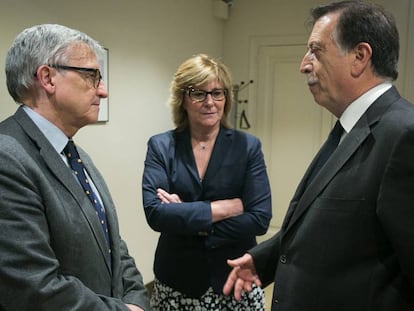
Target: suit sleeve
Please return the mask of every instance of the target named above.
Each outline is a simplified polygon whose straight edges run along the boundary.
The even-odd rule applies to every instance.
[[[143,203],[146,217],[148,223],[153,230],[160,232],[190,235],[195,235],[201,231],[211,231],[211,211],[210,202],[206,201],[194,201],[190,202],[162,204],[160,200],[157,196],[157,189],[161,188],[168,192],[171,192],[169,178],[173,174],[169,161],[175,157],[169,153],[174,152],[174,147],[170,146],[173,141],[164,136],[160,136],[151,138],[148,143],[142,183]]]
[[[120,249],[121,255],[121,270],[124,289],[124,294],[123,301],[126,303],[133,304],[138,306],[145,310],[150,310],[149,300],[147,290],[143,284],[143,280],[142,276],[137,269],[134,259],[129,255],[126,243],[122,239],[121,241]]]
[[[207,245],[213,245],[218,246],[233,241],[244,239],[248,239],[256,236],[265,234],[268,228],[272,215],[271,192],[263,154],[261,147],[260,141],[256,138],[252,136],[248,136],[248,145],[247,149],[248,155],[248,159],[245,167],[240,167],[240,170],[245,170],[244,183],[241,197],[244,208],[244,213],[238,216],[229,218],[213,224],[212,232],[207,240]]]
[[[276,233],[272,238],[262,242],[247,252],[252,255],[256,270],[262,283],[263,288],[265,287],[274,281],[276,270],[278,263],[280,251],[280,233]]]
[[[394,249],[403,274],[414,288],[414,254],[413,250],[414,232],[413,226],[414,222],[414,126],[411,126],[408,130],[404,132],[393,151],[388,165],[385,172],[378,200],[378,216],[387,235]]]

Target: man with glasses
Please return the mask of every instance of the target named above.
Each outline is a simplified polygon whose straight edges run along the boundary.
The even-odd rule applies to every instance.
[[[6,60],[6,74],[9,93],[19,106],[16,113],[0,124],[0,310],[42,310],[46,311],[67,310],[123,310],[127,311],[150,310],[148,296],[141,275],[120,236],[115,208],[108,189],[102,177],[86,153],[74,145],[72,138],[81,127],[97,122],[100,100],[108,95],[100,73],[97,56],[104,51],[97,42],[85,34],[63,26],[46,24],[28,28],[18,35],[8,52]]]

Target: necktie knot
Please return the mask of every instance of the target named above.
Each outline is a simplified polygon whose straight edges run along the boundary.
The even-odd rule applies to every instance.
[[[63,151],[68,159],[70,161],[74,159],[80,159],[80,158],[74,143],[73,140],[70,139],[65,147]]]
[[[339,120],[337,120],[335,124],[335,125],[331,131],[330,136],[332,136],[332,145],[336,148],[339,143],[343,132],[343,128]]]
[[[333,152],[334,152],[338,145],[343,132],[343,128],[339,120],[337,120],[334,126],[329,135],[327,140],[323,146],[320,153],[316,163],[313,168],[309,175],[307,180],[306,185],[309,185],[310,183],[324,165]]]

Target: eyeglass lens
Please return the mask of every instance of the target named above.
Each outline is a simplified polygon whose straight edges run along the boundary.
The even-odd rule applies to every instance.
[[[99,69],[95,69],[92,71],[82,71],[84,72],[89,74],[95,88],[97,88],[98,87],[100,82],[102,79],[102,77]],[[83,70],[79,70],[81,71]]]
[[[216,101],[222,100],[225,98],[226,94],[227,93],[225,89],[214,89],[211,91],[207,91],[189,88],[188,94],[192,100],[197,101],[197,102],[204,101],[209,93],[212,96],[213,100],[218,100]]]
[[[102,77],[101,73],[99,69],[91,68],[80,67],[63,65],[54,64],[50,64],[49,66],[54,68],[66,70],[71,70],[76,71],[82,73],[86,73],[92,82],[94,87],[97,89],[102,79]]]
[[[96,89],[98,87],[101,80],[102,80],[102,76],[99,69],[97,69],[95,73],[94,81],[94,85]]]

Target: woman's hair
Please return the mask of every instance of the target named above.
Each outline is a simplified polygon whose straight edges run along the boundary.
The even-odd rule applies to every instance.
[[[21,103],[34,84],[35,74],[39,66],[49,64],[65,64],[68,60],[68,52],[71,46],[78,44],[85,44],[98,56],[102,54],[103,50],[102,46],[96,41],[84,33],[61,25],[53,24],[44,24],[35,26],[23,30],[15,39],[7,54],[5,67],[8,91],[12,97],[16,102]]]
[[[169,104],[170,104],[172,111],[172,118],[177,130],[181,131],[189,127],[188,116],[183,106],[185,92],[190,86],[195,88],[207,82],[216,81],[222,84],[223,88],[227,90],[224,111],[221,121],[221,125],[227,128],[231,127],[228,120],[229,113],[231,112],[232,104],[233,87],[230,73],[227,67],[223,63],[204,54],[198,54],[184,61],[178,68],[171,83]]]

